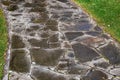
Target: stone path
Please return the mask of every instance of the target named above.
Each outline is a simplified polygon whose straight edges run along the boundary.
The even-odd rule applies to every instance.
[[[3,79],[4,80],[120,80],[120,45],[111,38],[108,34],[104,33],[100,27],[86,14],[77,6],[71,1],[69,0],[13,0],[9,0],[7,1],[3,0],[2,3],[2,8],[3,8],[7,18],[8,23],[9,35],[9,49],[7,54],[7,58],[5,68],[5,75]]]

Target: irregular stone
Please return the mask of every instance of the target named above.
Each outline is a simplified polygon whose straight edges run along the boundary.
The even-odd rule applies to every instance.
[[[36,19],[31,22],[35,23],[40,23],[44,24],[47,20],[44,18],[38,18],[40,19]]]
[[[21,37],[16,35],[13,35],[12,38],[12,47],[13,49],[20,48],[24,48],[25,46],[25,44],[23,42]]]
[[[93,27],[92,24],[86,24],[84,25],[79,26],[81,25],[79,25],[75,26],[77,30],[88,31]]]
[[[90,48],[86,46],[79,43],[72,45],[72,47],[75,53],[75,57],[81,62],[91,61],[93,59],[98,56],[99,56],[97,52],[96,52]]]
[[[110,71],[111,74],[116,76],[120,76],[120,68],[115,68],[111,70]]]
[[[3,4],[7,6],[8,6],[13,3],[10,1],[1,1],[2,3]]]
[[[29,32],[35,31],[39,29],[41,27],[37,26],[30,26],[30,28],[27,28],[26,31]]]
[[[57,64],[58,60],[60,57],[64,52],[64,50],[59,49],[51,50],[37,49],[31,49],[30,52],[32,53],[30,53],[32,56],[32,61],[36,62],[38,64],[48,66],[53,66]]]
[[[63,22],[71,22],[73,20],[69,17],[61,17],[60,15],[60,21]]]
[[[103,63],[96,63],[93,65],[103,68],[107,68],[111,65],[110,64],[106,62],[101,62]]]
[[[41,18],[47,19],[47,21],[49,17],[47,12],[42,12],[44,13],[40,13]]]
[[[48,42],[47,44],[48,39],[44,39],[38,40],[34,39],[30,39],[28,40],[31,45],[35,47],[48,48],[49,48]]]
[[[80,42],[85,45],[88,46],[95,48],[96,48],[105,44],[106,42],[107,41],[103,38],[97,37],[86,36],[82,36],[84,37],[79,37],[79,38],[75,40],[79,42]]]
[[[59,34],[54,34],[56,35],[52,35],[49,39],[49,42],[52,42],[50,43],[54,42],[58,42],[59,40]]]
[[[10,11],[14,11],[18,9],[18,6],[16,4],[12,4],[8,6],[8,10]]]
[[[67,26],[63,27],[66,29],[64,30],[71,31],[91,31],[89,30],[93,27],[92,24],[90,24],[86,23],[86,25],[84,22],[83,24],[79,24],[72,26]]]
[[[32,7],[33,5],[32,4],[27,2],[27,3],[24,4],[24,7]]]
[[[88,32],[85,33],[92,36],[100,36],[102,34],[100,32],[92,31],[90,31]]]
[[[48,32],[44,32],[40,33],[40,36],[43,38],[47,38],[51,35],[48,34]]]
[[[100,48],[101,54],[102,55],[107,59],[108,59],[111,64],[119,64],[120,62],[120,50],[116,45],[115,47],[114,43],[109,43],[108,45]]]
[[[23,50],[14,50],[11,54],[10,67],[11,70],[18,72],[29,72],[30,66],[30,61],[27,56],[25,51]]]
[[[58,74],[49,70],[45,70],[39,67],[33,67],[32,70],[32,74],[31,74],[35,79],[36,80],[67,80],[65,76],[58,73]]]
[[[98,70],[93,70],[95,71],[91,71],[86,75],[88,76],[86,76],[81,80],[107,80],[108,78],[108,76],[104,73],[103,72]]]
[[[102,34],[101,37],[108,39],[111,39],[109,38],[111,37],[106,34]]]
[[[35,7],[31,9],[30,12],[46,12],[46,9],[43,7]]]
[[[49,44],[49,47],[52,48],[60,48],[61,46],[61,44],[59,43],[53,43]]]
[[[20,13],[12,13],[14,14],[10,14],[15,17],[23,15]]]
[[[51,17],[51,18],[58,19],[60,16],[57,14],[53,14]]]
[[[70,68],[71,69],[67,72],[70,74],[80,74],[81,73],[79,69],[74,67]]]
[[[58,31],[58,27],[53,25],[48,25],[47,24],[46,29],[49,29],[53,31]]]
[[[64,12],[62,16],[63,17],[72,17],[72,13],[66,12]]]
[[[73,52],[68,52],[68,57],[74,58],[73,57],[75,56]]]
[[[39,0],[34,0],[34,3],[43,3],[47,0],[43,0],[37,1]]]
[[[84,33],[80,32],[66,32],[65,34],[68,40],[72,40],[80,36],[84,35]]]
[[[57,0],[64,3],[68,2],[68,0]]]
[[[67,70],[69,66],[69,63],[64,61],[64,62],[59,63],[57,66],[57,70]]]
[[[99,27],[97,26],[93,29],[96,31],[102,32],[102,29]]]
[[[10,72],[8,76],[9,76],[9,80],[33,80],[29,74],[21,73],[21,74],[14,72]]]
[[[46,23],[46,25],[53,25],[57,26],[58,24],[59,23],[55,20],[48,20]]]

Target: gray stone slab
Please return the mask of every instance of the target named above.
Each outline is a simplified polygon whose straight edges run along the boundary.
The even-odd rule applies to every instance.
[[[79,43],[72,45],[72,47],[75,53],[75,57],[80,61],[78,62],[85,62],[90,61],[99,56],[97,52],[90,48],[86,46]]]
[[[34,79],[39,80],[67,80],[65,76],[61,75],[58,73],[58,74],[53,72],[49,70],[45,70],[41,68],[37,67],[33,67],[32,70],[32,74],[30,75],[32,75]]]
[[[25,46],[24,42],[23,42],[21,37],[16,35],[13,35],[12,38],[12,47],[13,49],[20,48],[24,48]]]
[[[81,80],[107,80],[108,78],[107,74],[104,73],[104,72],[97,70],[93,70],[95,71],[91,71],[86,75],[88,76],[86,76]]]
[[[84,33],[80,32],[66,32],[65,34],[68,40],[72,40],[76,38],[84,35]]]
[[[34,47],[49,48],[49,44],[47,43],[48,39],[44,39],[38,40],[34,39],[30,39],[28,40],[30,44]]]
[[[120,51],[117,46],[116,47],[114,43],[109,43],[108,45],[100,48],[101,54],[102,55],[107,59],[108,59],[111,64],[120,64]]]
[[[29,72],[30,68],[30,61],[27,56],[25,51],[23,50],[14,50],[13,52],[12,50],[11,56],[10,65],[10,69],[17,72]]]
[[[30,53],[32,57],[32,61],[37,63],[38,64],[48,66],[53,66],[57,65],[58,61],[60,57],[64,52],[65,51],[61,49],[57,49],[53,50],[55,49],[51,50],[39,49],[32,49],[31,48]]]

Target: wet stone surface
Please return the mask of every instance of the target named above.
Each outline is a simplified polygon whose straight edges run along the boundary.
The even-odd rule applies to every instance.
[[[1,4],[6,16],[8,24],[9,40],[9,46],[7,54],[5,69],[5,72],[3,80],[120,80],[119,76],[120,72],[119,67],[120,69],[120,44],[111,38],[109,34],[103,32],[101,28],[97,25],[95,21],[79,7],[70,0],[2,0]]]

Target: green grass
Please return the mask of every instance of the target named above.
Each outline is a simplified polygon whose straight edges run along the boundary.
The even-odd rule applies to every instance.
[[[81,7],[85,10],[96,20],[99,25],[103,26],[103,29],[109,33],[113,37],[120,42],[120,0],[73,0],[75,1],[79,4],[80,4]]]
[[[0,10],[0,80],[2,79],[3,75],[3,71],[4,61],[5,63],[4,58],[4,54],[6,50],[7,46],[7,34],[6,23],[4,15],[1,9]]]

